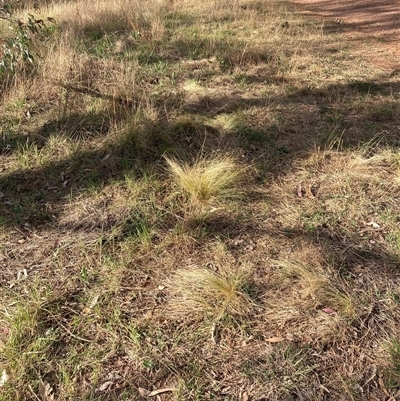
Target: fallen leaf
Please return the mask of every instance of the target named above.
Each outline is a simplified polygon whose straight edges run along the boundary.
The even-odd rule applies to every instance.
[[[166,388],[150,391],[144,388],[140,387],[138,389],[140,396],[145,397],[153,397],[166,392],[172,392],[176,390],[176,388]]]
[[[18,271],[17,275],[17,279],[18,281],[24,279],[26,279],[28,276],[27,270],[25,269]]]
[[[112,155],[109,153],[107,154],[102,158],[101,162],[104,162]]]
[[[299,184],[298,183],[297,192],[298,197],[302,198],[303,196],[302,186],[303,185]]]
[[[89,309],[93,309],[96,305],[100,296],[100,294],[96,294],[91,301],[88,307]]]
[[[151,392],[151,391],[148,390],[144,388],[140,387],[139,386],[138,391],[141,397],[148,397]]]
[[[39,393],[42,399],[42,401],[53,401],[54,399],[54,395],[52,394],[53,390],[51,386],[47,381],[42,381],[44,382],[39,382]]]
[[[165,389],[160,389],[152,391],[148,396],[151,397],[155,396],[162,393],[168,392],[172,392],[176,390],[175,388],[163,388]]]
[[[327,307],[328,308],[322,308],[321,310],[326,313],[329,314],[335,314],[336,312],[336,311],[332,309]]]
[[[272,337],[270,338],[269,338],[265,341],[272,343],[276,343],[281,342],[285,340],[285,338],[281,337]]]
[[[4,371],[3,369],[2,374],[0,378],[0,387],[3,387],[8,380],[9,380],[9,376],[5,370]]]
[[[107,381],[105,382],[99,386],[96,390],[96,392],[101,392],[107,390],[113,383],[113,381]]]
[[[110,372],[105,376],[103,380],[105,381],[109,381],[122,379],[122,377],[119,373],[115,372]]]

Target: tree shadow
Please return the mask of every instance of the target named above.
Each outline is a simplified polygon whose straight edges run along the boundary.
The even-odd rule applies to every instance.
[[[396,40],[395,34],[400,28],[400,21],[397,17],[400,8],[391,0],[383,0],[366,3],[362,0],[332,1],[320,0],[308,5],[304,5],[300,3],[294,3],[294,8],[298,11],[306,10],[308,15],[317,19],[328,18],[336,21],[336,23],[328,24],[328,31],[359,31],[366,32],[371,35],[392,40]]]
[[[387,284],[399,273],[400,259],[399,255],[376,243],[368,238],[361,238],[355,233],[343,233],[340,229],[319,227],[308,229],[288,227],[281,230],[281,234],[293,243],[298,239],[304,248],[309,248],[308,244],[319,248],[326,266],[330,270],[335,282],[345,282],[344,293],[352,299],[357,300],[356,315],[350,326],[357,332],[358,337],[367,342],[376,336],[378,332],[385,335],[388,328],[381,324],[381,320],[378,302],[373,296],[382,291],[387,291]],[[320,305],[325,308],[328,305]],[[334,308],[334,304],[329,305]]]
[[[62,204],[78,195],[88,187],[99,186],[121,179],[129,169],[145,170],[158,163],[165,152],[171,152],[187,159],[195,157],[202,151],[211,151],[216,148],[234,151],[245,156],[248,161],[257,165],[269,176],[284,174],[286,168],[295,160],[316,147],[326,148],[339,143],[342,149],[371,145],[375,140],[386,146],[399,146],[400,107],[393,94],[400,92],[400,84],[385,81],[378,77],[373,81],[355,81],[349,84],[337,84],[318,89],[308,88],[298,88],[279,98],[249,97],[242,94],[226,95],[217,93],[184,100],[182,111],[204,120],[224,114],[244,113],[251,108],[270,109],[277,103],[281,105],[274,118],[264,121],[263,127],[253,127],[245,121],[233,128],[229,134],[212,127],[206,122],[195,123],[192,118],[180,123],[163,118],[162,102],[159,101],[159,117],[145,126],[145,144],[140,144],[134,135],[127,134],[116,141],[110,141],[95,149],[77,151],[66,158],[18,171],[4,172],[0,178],[0,190],[2,194],[1,213],[3,222],[20,225],[26,223],[36,226],[56,221]],[[39,148],[43,147],[50,136],[67,133],[72,138],[79,137],[106,136],[109,131],[110,121],[100,114],[91,115],[77,113],[63,119],[52,121],[27,135]],[[21,140],[16,134],[12,139],[17,143]]]
[[[47,122],[40,127],[24,134],[18,133],[6,134],[0,140],[0,148],[4,154],[11,155],[21,150],[21,147],[28,145],[33,146],[38,150],[44,148],[52,137],[58,138],[62,137],[77,142],[84,140],[91,140],[97,137],[104,137],[110,130],[110,126],[111,122],[110,117],[101,112],[81,114],[83,113],[74,112],[64,117]]]
[[[153,120],[140,122],[139,127],[127,128],[129,116],[135,115],[141,106],[138,96],[134,95],[131,100],[118,99],[93,89],[88,76],[85,88],[67,87],[79,101],[80,96],[117,103],[121,113],[114,116],[103,111],[90,113],[75,111],[61,118],[56,118],[24,135],[12,134],[1,139],[0,147],[11,156],[28,141],[39,152],[46,147],[51,137],[65,137],[77,143],[77,150],[65,158],[35,163],[23,169],[2,173],[0,177],[0,224],[22,226],[27,223],[36,227],[46,224],[57,224],[63,205],[90,188],[98,188],[123,178],[128,171],[146,171],[158,164],[165,152],[172,153],[188,161],[203,153],[210,153],[217,149],[236,153],[257,168],[260,179],[282,175],[293,162],[316,147],[325,148],[340,145],[343,149],[355,146],[367,146],[378,139],[382,145],[396,146],[400,145],[400,107],[395,95],[400,92],[400,83],[389,82],[385,76],[378,76],[373,80],[362,80],[316,88],[309,84],[301,86],[285,75],[280,58],[296,53],[296,49],[287,49],[277,52],[273,42],[266,48],[239,40],[233,35],[220,39],[193,36],[185,40],[172,38],[169,44],[157,43],[150,53],[152,58],[144,63],[144,67],[160,61],[167,62],[188,61],[205,57],[204,65],[189,67],[182,79],[224,74],[244,87],[234,92],[210,90],[179,94],[171,101],[165,91],[151,97],[149,101],[157,115]],[[209,120],[223,116],[234,117],[240,114],[239,122],[227,129],[212,125]],[[164,17],[172,23],[187,25],[195,24],[194,20],[180,13]],[[267,95],[253,94],[246,89],[253,84],[264,84]],[[114,123],[121,127],[122,135],[108,139]],[[268,95],[269,85],[282,85],[283,90]],[[174,113],[188,116],[181,120],[168,117]],[[94,144],[79,150],[79,141]],[[264,7],[260,2],[254,2],[249,7]],[[252,112],[256,117],[256,123],[249,116]],[[313,49],[311,53],[319,53],[319,49]],[[216,54],[216,60],[208,60]]]

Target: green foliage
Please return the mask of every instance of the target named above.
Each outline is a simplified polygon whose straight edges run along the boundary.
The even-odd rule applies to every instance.
[[[3,41],[2,50],[2,58],[0,61],[0,75],[2,75],[6,72],[15,72],[17,66],[21,60],[25,63],[33,63],[35,56],[31,48],[31,44],[33,35],[43,32],[47,27],[43,19],[37,19],[30,13],[26,21],[22,21],[14,16],[14,5],[17,3],[6,2],[0,9],[0,17],[8,22],[12,35]],[[55,20],[49,16],[46,21],[55,24]]]

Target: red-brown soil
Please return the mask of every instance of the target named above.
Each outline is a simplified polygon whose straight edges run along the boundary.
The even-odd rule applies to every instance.
[[[362,52],[376,65],[385,69],[392,70],[398,70],[400,66],[400,1],[395,0],[291,0],[295,5],[297,11],[316,19],[323,20],[330,26],[337,26],[337,30],[342,30],[347,33],[348,39],[354,41],[358,49]]]

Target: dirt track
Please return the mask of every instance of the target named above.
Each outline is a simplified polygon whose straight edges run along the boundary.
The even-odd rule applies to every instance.
[[[332,24],[337,24],[338,28],[347,33],[349,39],[357,41],[357,45],[360,46],[360,50],[365,52],[373,63],[390,70],[396,69],[400,68],[400,2],[396,0],[295,0],[291,1],[296,5],[296,9],[302,13],[316,19],[324,20]]]

